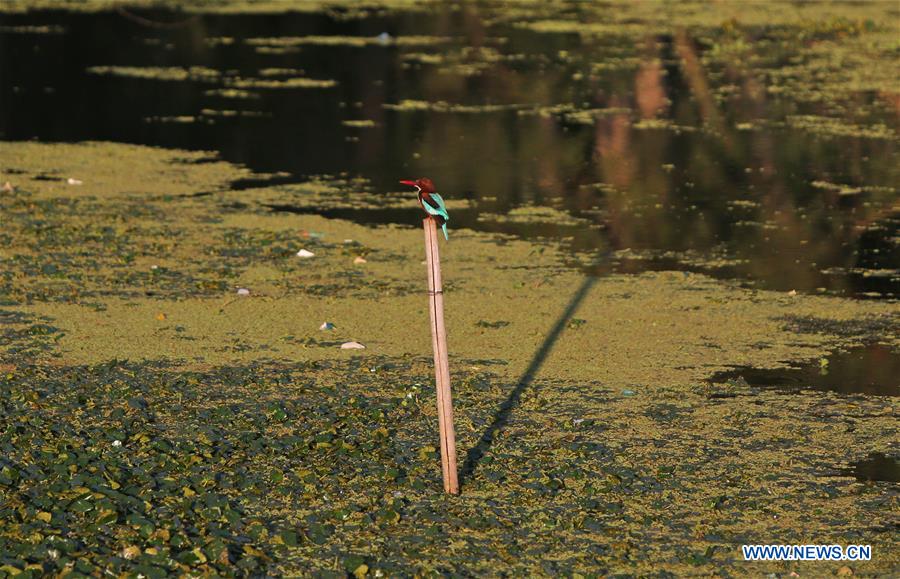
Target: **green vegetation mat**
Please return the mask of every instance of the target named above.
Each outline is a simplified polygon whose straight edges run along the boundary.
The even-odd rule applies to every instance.
[[[405,575],[668,575],[804,570],[831,572],[840,564],[743,563],[739,544],[767,542],[872,543],[876,557],[859,570],[883,575],[898,564],[888,487],[856,482],[839,469],[869,452],[887,452],[897,435],[891,399],[813,392],[797,395],[704,381],[715,371],[742,364],[777,368],[787,360],[818,358],[835,348],[892,337],[883,330],[897,319],[893,304],[748,290],[699,275],[671,272],[589,279],[567,267],[558,248],[457,229],[443,250],[463,494],[453,498],[441,494],[429,337],[426,318],[420,230],[394,227],[369,228],[311,215],[286,216],[269,212],[265,204],[286,198],[343,200],[355,185],[325,178],[296,186],[265,187],[235,192],[228,185],[248,173],[205,154],[99,143],[79,144],[0,143],[0,155],[16,188],[0,196],[4,218],[0,318],[0,573],[163,576],[172,574]],[[358,340],[368,349],[343,352],[340,342]],[[302,247],[316,254],[305,261],[294,254]],[[336,324],[333,331],[317,330],[324,320]]]

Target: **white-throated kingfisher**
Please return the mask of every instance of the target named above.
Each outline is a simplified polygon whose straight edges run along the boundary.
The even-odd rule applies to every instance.
[[[428,178],[421,178],[414,181],[408,180],[403,180],[399,183],[417,188],[419,205],[424,209],[426,213],[434,218],[439,226],[441,227],[446,240],[449,240],[446,223],[449,221],[449,215],[443,199],[435,190],[433,182]]]

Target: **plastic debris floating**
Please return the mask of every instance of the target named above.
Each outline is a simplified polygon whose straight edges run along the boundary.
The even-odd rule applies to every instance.
[[[297,252],[297,257],[303,258],[305,259],[314,257],[315,255],[314,253],[305,249],[302,249]]]
[[[240,296],[249,296],[250,294],[250,290],[246,288],[239,288],[236,293]]]
[[[329,330],[333,330],[335,327],[333,323],[325,321],[319,328],[319,330],[325,331]]]
[[[350,341],[352,342],[346,342],[342,344],[341,345],[341,349],[365,349],[365,346],[357,342]]]

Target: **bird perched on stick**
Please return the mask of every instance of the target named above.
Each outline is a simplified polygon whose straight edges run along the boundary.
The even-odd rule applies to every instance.
[[[419,205],[424,209],[426,213],[436,220],[437,224],[441,227],[446,240],[449,240],[446,223],[450,219],[443,199],[435,190],[433,182],[428,178],[421,178],[414,181],[408,180],[403,180],[399,183],[417,188]]]

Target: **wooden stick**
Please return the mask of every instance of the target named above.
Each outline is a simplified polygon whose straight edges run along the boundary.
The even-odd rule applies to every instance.
[[[443,298],[436,221],[430,217],[423,220],[426,245],[426,260],[428,272],[428,288],[437,395],[438,416],[443,479],[445,492],[452,494],[459,494],[457,468],[455,436],[446,334],[443,311]]]

